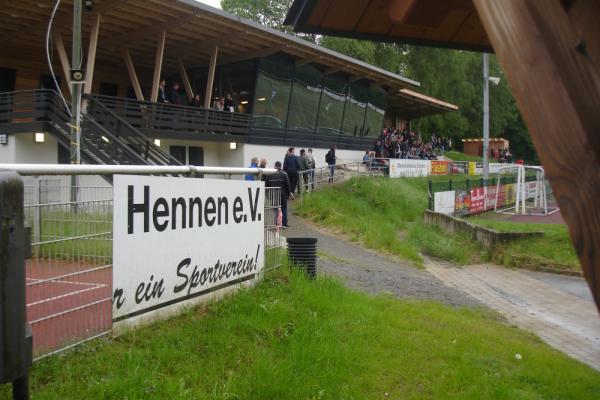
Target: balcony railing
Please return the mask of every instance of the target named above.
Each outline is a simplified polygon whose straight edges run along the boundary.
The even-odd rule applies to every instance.
[[[91,97],[102,104],[131,125],[150,137],[166,137],[188,139],[199,139],[222,135],[245,136],[249,133],[250,115],[246,114],[202,109],[197,107],[180,106],[163,103],[157,103],[124,98],[100,95],[92,95]]]

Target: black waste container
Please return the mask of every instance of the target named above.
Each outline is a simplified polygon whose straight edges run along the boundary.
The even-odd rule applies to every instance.
[[[304,270],[309,279],[316,279],[317,238],[287,238],[288,250],[288,254],[290,263]]]

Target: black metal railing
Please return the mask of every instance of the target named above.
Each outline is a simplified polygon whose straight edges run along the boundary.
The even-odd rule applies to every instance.
[[[175,138],[179,137],[189,139],[203,135],[214,135],[225,134],[237,136],[244,136],[248,134],[250,122],[250,115],[241,113],[208,110],[196,107],[180,106],[164,103],[157,103],[132,99],[100,95],[92,95],[91,98],[101,103],[132,126],[145,134],[157,137],[169,136]]]

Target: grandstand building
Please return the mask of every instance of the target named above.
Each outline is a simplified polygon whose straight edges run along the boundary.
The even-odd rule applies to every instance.
[[[283,158],[287,146],[313,147],[318,166],[324,164],[324,154],[332,144],[337,144],[339,160],[360,159],[365,149],[370,149],[383,127],[405,125],[415,118],[456,110],[456,106],[418,93],[419,82],[400,76],[300,39],[191,0],[93,0],[91,9],[83,11],[83,58],[80,65],[88,74],[84,87],[81,152],[83,162],[98,164],[186,164],[220,166],[247,166],[251,157],[266,157],[270,165]],[[54,1],[22,0],[5,3],[0,18],[0,163],[69,163],[70,125],[68,112],[58,92],[46,58],[46,35]],[[69,81],[73,0],[64,0],[57,10],[49,37],[48,55],[62,94],[70,102]],[[215,101],[228,95],[232,96],[233,112],[213,110]],[[180,87],[175,101],[163,102],[160,84],[162,77],[166,79],[165,95],[169,98],[175,81]],[[196,106],[188,105],[197,94]]]

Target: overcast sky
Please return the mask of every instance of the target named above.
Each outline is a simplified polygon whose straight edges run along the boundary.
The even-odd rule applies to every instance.
[[[221,0],[195,0],[203,3],[204,3],[213,7],[215,7],[221,9],[221,8],[220,4]]]

